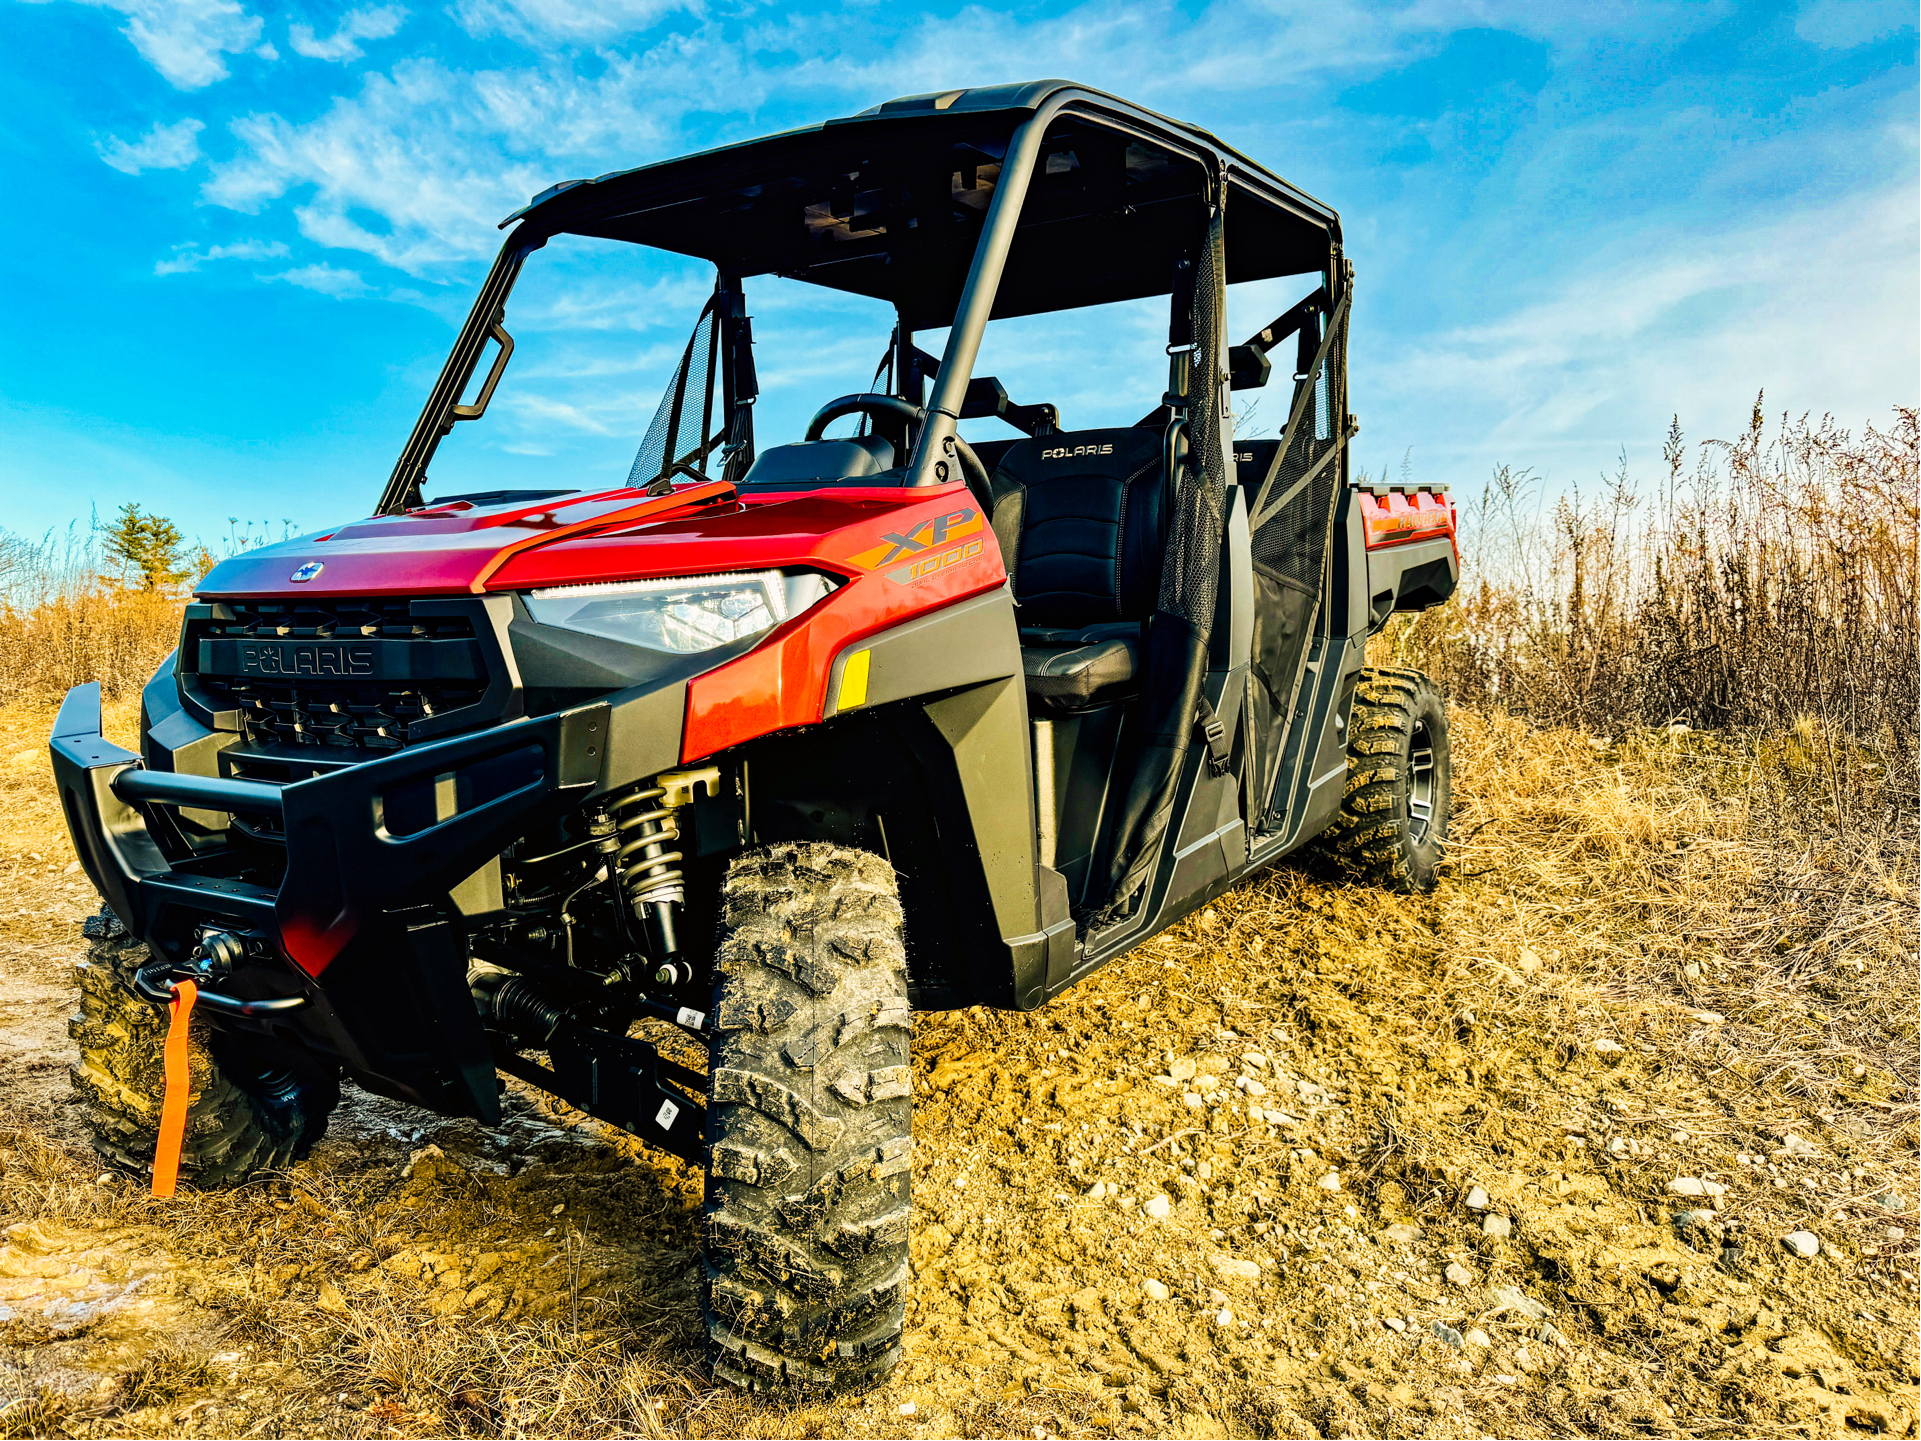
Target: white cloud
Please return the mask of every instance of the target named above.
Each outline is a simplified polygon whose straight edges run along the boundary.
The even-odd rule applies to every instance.
[[[566,42],[594,43],[643,30],[679,9],[698,9],[697,0],[576,0],[459,0],[452,11],[462,27],[475,36],[498,34],[525,41],[554,39]]]
[[[458,71],[435,59],[407,59],[306,121],[260,112],[233,121],[239,152],[216,166],[203,194],[212,203],[251,213],[297,193],[296,213],[303,234],[322,245],[357,250],[419,276],[492,253],[499,218],[557,179],[644,163],[682,150],[681,121],[693,112],[746,116],[770,100],[820,95],[827,114],[942,82],[948,70],[974,68],[975,83],[1047,71],[1100,74],[1105,83],[1127,86],[1114,67],[1124,55],[1141,79],[1167,74],[1147,57],[1168,52],[1164,28],[1181,20],[1162,10],[1108,12],[1087,6],[1072,19],[1036,30],[972,9],[959,22],[927,22],[866,61],[843,58],[867,32],[864,23],[828,15],[766,26],[744,36],[715,24],[668,36],[632,53],[602,50],[588,75],[562,55],[501,70]],[[953,23],[992,43],[969,46],[969,56],[1003,54],[1005,74],[979,74],[979,64],[950,53]],[[765,128],[748,120],[735,123],[743,135]]]
[[[250,212],[311,187],[296,209],[303,234],[325,245],[358,250],[417,275],[492,252],[496,220],[557,179],[643,163],[683,150],[682,122],[696,112],[743,117],[728,128],[743,137],[766,128],[750,119],[760,107],[818,96],[820,113],[840,113],[887,97],[951,83],[982,84],[1053,74],[1083,75],[1176,108],[1199,88],[1268,87],[1310,73],[1373,68],[1433,38],[1438,17],[1362,8],[1352,0],[1280,15],[1238,4],[1217,6],[1199,20],[1158,1],[1121,7],[1090,3],[1039,26],[973,6],[958,16],[915,20],[877,44],[869,14],[830,13],[736,26],[703,21],[630,50],[601,48],[588,67],[559,52],[508,69],[460,71],[435,58],[406,59],[309,120],[256,112],[232,123],[241,151],[218,166],[203,195],[213,203]],[[619,0],[593,8],[570,0],[467,0],[459,14],[471,28],[581,44],[645,26],[672,8],[655,0]],[[964,51],[952,45],[955,32],[970,37]]]
[[[1765,390],[1770,411],[1830,410],[1846,425],[1885,420],[1889,405],[1912,402],[1921,381],[1921,361],[1912,319],[1921,301],[1912,260],[1921,239],[1916,217],[1921,197],[1911,179],[1872,193],[1806,207],[1780,220],[1709,236],[1638,235],[1636,258],[1601,257],[1585,268],[1571,255],[1563,272],[1579,276],[1552,298],[1405,348],[1398,358],[1371,362],[1356,331],[1357,409],[1385,419],[1363,433],[1427,437],[1414,456],[1468,482],[1503,459],[1585,479],[1608,467],[1623,446],[1652,449],[1672,413],[1694,428],[1739,425],[1756,391]]]
[[[1463,24],[1517,30],[1554,48],[1553,94],[1579,103],[1535,117],[1488,175],[1408,167],[1400,189],[1349,222],[1355,249],[1431,277],[1438,318],[1388,344],[1357,331],[1355,369],[1371,435],[1423,436],[1426,453],[1479,467],[1485,455],[1586,457],[1658,429],[1669,409],[1716,414],[1781,373],[1815,405],[1878,392],[1867,353],[1893,354],[1912,376],[1914,342],[1888,330],[1912,289],[1912,219],[1903,292],[1895,241],[1861,250],[1860,216],[1837,210],[1803,228],[1661,240],[1705,215],[1751,216],[1766,175],[1837,174],[1743,144],[1744,123],[1685,93],[1691,74],[1656,101],[1627,106],[1581,90],[1589,48],[1657,35],[1664,44],[1727,15],[1728,0],[1629,7],[1593,0],[1543,7],[1534,0],[1412,0],[1397,7],[1358,1],[1217,0],[1198,12],[1173,0],[1081,5],[1039,23],[974,5],[950,16],[909,18],[877,37],[869,9],[709,20],[696,0],[691,21],[639,43],[611,44],[682,7],[670,0],[457,0],[456,16],[471,32],[508,34],[534,47],[501,69],[462,70],[436,57],[407,58],[308,118],[256,112],[232,122],[238,153],[214,166],[204,199],[245,213],[286,206],[307,239],[436,281],[466,281],[499,244],[498,219],[559,178],[603,172],[775,128],[792,117],[844,113],[894,94],[1052,74],[1077,76],[1181,115],[1213,116],[1225,136],[1286,167],[1289,137],[1310,145],[1323,182],[1342,157],[1370,153],[1364,123],[1326,108],[1338,87],[1436,53]],[[588,434],[620,433],[632,403],[625,379],[655,364],[632,347],[574,353],[527,392],[527,421]],[[524,283],[515,305],[519,326],[621,337],[693,306],[674,285],[655,294],[584,287],[538,305]],[[1849,274],[1848,323],[1876,337],[1868,351],[1841,342],[1812,278]],[[805,355],[777,358],[770,346],[762,383],[810,390],[817,382]],[[315,266],[280,277],[337,295],[366,289],[358,272]],[[1620,191],[1619,220],[1604,237],[1564,223],[1566,214],[1594,215],[1608,186]],[[1048,392],[1078,417],[1104,411],[1103,380]],[[303,54],[367,38],[352,15],[329,40],[295,34]],[[1560,293],[1526,307],[1510,298],[1531,283]],[[1791,185],[1773,212],[1815,213]],[[452,290],[423,284],[417,303],[453,305]],[[1806,132],[1852,144],[1857,127]],[[1381,237],[1392,219],[1424,239]],[[1421,191],[1466,186],[1471,203]],[[1455,316],[1497,317],[1447,329]]]
[[[367,292],[368,285],[358,272],[322,263],[317,263],[260,278],[284,281],[335,298],[355,296]]]
[[[388,75],[371,75],[357,96],[341,98],[314,120],[298,124],[275,114],[252,114],[232,122],[240,153],[215,167],[203,196],[215,204],[253,214],[297,189],[312,188],[294,211],[303,234],[326,246],[357,250],[417,276],[489,254],[498,246],[497,221],[574,165],[589,172],[657,157],[666,149],[676,97],[666,91],[669,66],[650,57],[637,61],[615,56],[596,78],[578,77],[561,68],[458,73],[432,60],[405,60]]]
[[[1794,28],[1799,37],[1819,47],[1833,49],[1851,48],[1916,25],[1916,10],[1910,0],[1812,0],[1796,14]]]
[[[123,31],[141,56],[177,89],[198,89],[227,77],[229,72],[222,56],[252,49],[260,39],[262,20],[246,12],[236,0],[80,0],[86,4],[114,10],[129,17]]]
[[[156,123],[146,134],[131,142],[115,137],[95,146],[106,164],[127,174],[137,174],[144,170],[186,168],[201,157],[197,137],[204,125],[201,120],[189,118],[170,124]]]
[[[595,404],[583,405],[524,389],[505,399],[516,421],[546,433],[558,428],[598,435],[625,434],[633,429],[633,417],[641,413],[648,397],[638,394],[600,398]]]
[[[407,11],[401,7],[388,5],[354,10],[347,14],[330,37],[324,40],[317,38],[312,28],[304,23],[294,23],[289,29],[289,44],[301,56],[333,62],[345,62],[360,59],[363,52],[357,42],[364,39],[383,39],[397,33],[407,16]]]
[[[526,330],[629,334],[657,330],[666,318],[669,330],[685,331],[713,288],[712,270],[694,261],[675,262],[657,254],[649,258],[644,278],[634,278],[634,267],[608,265],[611,243],[574,237],[558,237],[545,248],[517,286],[513,306],[517,326]],[[686,333],[679,333],[676,345],[685,345]]]
[[[191,272],[208,262],[222,260],[254,260],[287,257],[290,252],[285,242],[243,241],[226,245],[214,245],[203,251],[195,250],[189,242],[175,246],[173,256],[155,263],[154,273],[159,276]]]

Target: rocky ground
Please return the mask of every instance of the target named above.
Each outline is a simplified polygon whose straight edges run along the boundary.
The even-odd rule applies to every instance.
[[[0,718],[0,1430],[9,1435],[1640,1435],[1914,1435],[1917,1421],[1915,891],[1913,823],[1821,792],[1814,737],[1744,749],[1684,733],[1601,740],[1458,713],[1453,875],[1433,898],[1386,898],[1293,866],[1244,887],[1037,1014],[927,1015],[916,1026],[915,1276],[904,1362],[889,1388],[855,1400],[786,1410],[713,1389],[702,1373],[694,1282],[701,1176],[523,1091],[496,1132],[353,1093],[312,1161],[241,1191],[158,1203],[98,1167],[75,1128],[65,1074],[78,922],[93,904],[59,829],[46,784],[44,710],[15,706]]]

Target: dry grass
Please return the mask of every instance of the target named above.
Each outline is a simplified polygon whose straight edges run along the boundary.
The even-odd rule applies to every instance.
[[[361,1098],[316,1159],[284,1179],[158,1205],[46,1136],[42,1117],[16,1113],[0,1135],[0,1213],[104,1241],[124,1236],[165,1254],[202,1336],[175,1339],[150,1393],[130,1360],[98,1394],[27,1391],[3,1419],[19,1433],[240,1435],[271,1421],[284,1435],[898,1435],[910,1399],[920,1434],[1457,1434],[1790,1433],[1810,1424],[1813,1391],[1781,1369],[1814,1366],[1900,1433],[1913,1369],[1916,1108],[1913,836],[1823,814],[1797,777],[1821,744],[1636,730],[1611,743],[1462,710],[1454,714],[1461,794],[1452,879],[1432,898],[1391,898],[1286,868],[1241,889],[1038,1013],[928,1016],[917,1033],[916,1289],[908,1355],[895,1385],[867,1401],[783,1408],[708,1389],[688,1268],[697,1243],[699,1176],[591,1128],[551,1140],[560,1109],[521,1102],[529,1164],[510,1177],[471,1122],[434,1130],[449,1157],[405,1168],[418,1116]],[[1380,1323],[1396,1313],[1468,1328],[1478,1313],[1439,1273],[1452,1262],[1546,1300],[1566,1341],[1543,1363],[1526,1332],[1486,1319],[1495,1348],[1463,1363],[1436,1341],[1414,1349]],[[1297,1119],[1269,1126],[1223,1107],[1198,1115],[1148,1077],[1177,1055],[1234,1060],[1252,1041],[1270,1055],[1268,1100]],[[1198,1309],[1220,1251],[1262,1260],[1265,1280],[1231,1304],[1262,1324],[1228,1339]],[[1666,1183],[1681,1174],[1727,1186],[1714,1219],[1671,1228]],[[1178,1200],[1169,1224],[1084,1196],[1094,1178]],[[1479,1183],[1517,1223],[1514,1242],[1489,1241],[1461,1200]],[[1370,1240],[1391,1220],[1422,1225],[1427,1238],[1397,1259]],[[1776,1238],[1803,1225],[1823,1236],[1821,1262],[1786,1259]],[[1160,1275],[1191,1299],[1142,1307],[1139,1275]],[[243,1359],[190,1384],[196,1359],[225,1348]],[[1806,1360],[1817,1336],[1844,1338],[1843,1353]]]
[[[1254,880],[1033,1015],[969,1012],[923,1017],[916,1030],[915,1277],[907,1352],[895,1383],[876,1396],[828,1405],[777,1406],[709,1388],[694,1288],[700,1176],[554,1105],[516,1092],[502,1147],[482,1131],[353,1093],[317,1157],[286,1177],[162,1204],[100,1174],[59,1106],[61,1075],[35,1059],[0,1076],[0,1225],[35,1222],[0,1245],[0,1285],[139,1262],[154,1267],[151,1320],[123,1308],[59,1339],[42,1326],[0,1335],[0,1433],[7,1435],[1334,1435],[1915,1434],[1917,1120],[1916,812],[1857,654],[1911,613],[1890,581],[1868,608],[1837,609],[1837,569],[1810,565],[1808,511],[1763,510],[1746,550],[1668,536],[1575,551],[1578,527],[1540,538],[1538,584],[1478,582],[1464,601],[1379,641],[1452,682],[1457,805],[1448,880],[1433,897],[1393,897],[1332,882],[1310,860]],[[17,993],[59,994],[84,907],[46,775],[51,697],[0,707],[0,957]],[[1674,692],[1654,690],[1661,599],[1746,666],[1802,616],[1806,666],[1777,665],[1768,708],[1707,710],[1715,688],[1682,665]],[[1239,1091],[1195,1109],[1153,1076],[1182,1057],[1231,1079],[1251,1045],[1265,1053],[1263,1115]],[[10,1009],[0,994],[0,1029],[61,1055],[64,1001]],[[1513,1285],[1554,1308],[1553,1336],[1488,1309],[1495,1286]],[[1829,528],[1875,554],[1871,484]],[[1488,1236],[1464,1197],[1479,1184],[1514,1234]],[[1213,1266],[1222,1253],[1259,1262],[1258,1283],[1228,1283]],[[1822,1237],[1818,1260],[1788,1257],[1778,1238],[1799,1227]],[[1725,1187],[1713,1206],[1669,1192],[1679,1175]],[[1462,1354],[1432,1336],[1432,1323],[1491,1335]],[[137,721],[130,682],[107,722],[124,743]],[[1159,1190],[1176,1203],[1166,1223],[1144,1221],[1139,1203]],[[1175,1300],[1143,1302],[1140,1277],[1167,1281]],[[1421,1227],[1417,1240],[1390,1245],[1389,1223]],[[1761,467],[1758,440],[1723,464]]]
[[[1921,437],[1914,409],[1900,409],[1887,432],[1871,426],[1859,439],[1824,421],[1784,420],[1770,439],[1758,400],[1748,429],[1738,440],[1702,445],[1692,468],[1677,426],[1668,439],[1668,474],[1651,489],[1622,471],[1599,497],[1564,496],[1542,517],[1540,488],[1529,474],[1503,469],[1464,517],[1467,573],[1461,595],[1441,610],[1396,619],[1376,644],[1377,654],[1430,671],[1463,704],[1509,710],[1541,724],[1577,727],[1599,735],[1679,722],[1701,729],[1771,734],[1812,719],[1827,751],[1813,763],[1839,805],[1912,808],[1916,790],[1917,704],[1916,520],[1921,514]]]
[[[143,1355],[135,1365],[118,1378],[112,1403],[117,1410],[131,1411],[164,1404],[189,1394],[196,1394],[211,1388],[219,1377],[205,1354],[185,1346],[163,1344]]]
[[[182,607],[178,598],[158,593],[102,588],[49,598],[30,608],[0,610],[0,673],[8,676],[10,694],[21,697],[58,697],[74,686],[97,680],[109,696],[135,696],[179,639]]]
[[[126,588],[102,575],[103,563],[94,546],[75,532],[34,545],[0,532],[0,669],[8,699],[57,699],[73,686],[97,680],[109,696],[134,697],[179,638],[181,598],[175,594]]]

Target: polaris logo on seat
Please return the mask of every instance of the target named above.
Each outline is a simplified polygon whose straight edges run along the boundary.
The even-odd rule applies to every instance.
[[[1100,456],[1111,455],[1115,449],[1112,443],[1098,444],[1089,444],[1070,447],[1062,446],[1046,449],[1041,452],[1041,457],[1048,460],[1073,458],[1084,456]]]

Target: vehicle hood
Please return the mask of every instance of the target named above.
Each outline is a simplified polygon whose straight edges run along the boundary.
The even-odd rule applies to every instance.
[[[806,566],[851,578],[917,552],[952,532],[986,530],[975,501],[960,483],[920,489],[843,487],[813,491],[739,495],[730,484],[708,481],[653,498],[627,487],[530,504],[476,505],[463,501],[356,521],[332,531],[249,550],[222,562],[195,588],[200,600],[279,598],[462,595],[596,582]]]

